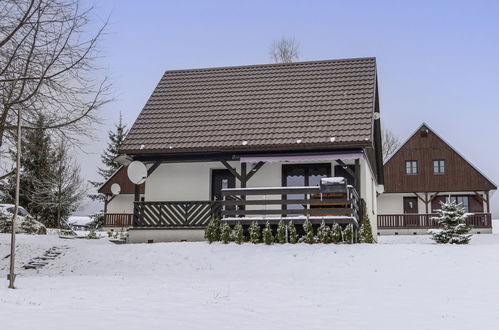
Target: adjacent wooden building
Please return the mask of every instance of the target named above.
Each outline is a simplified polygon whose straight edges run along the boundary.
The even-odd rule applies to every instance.
[[[385,191],[378,199],[378,232],[382,234],[404,234],[425,233],[427,229],[437,227],[432,218],[435,209],[440,208],[440,202],[450,199],[457,201],[469,212],[473,214],[467,219],[477,232],[491,232],[490,193],[498,187],[424,123],[416,131],[384,164]]]

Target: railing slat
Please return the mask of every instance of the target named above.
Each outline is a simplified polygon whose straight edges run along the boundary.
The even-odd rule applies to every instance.
[[[378,216],[378,229],[399,229],[406,228],[423,229],[438,228],[439,226],[432,218],[438,216],[435,214],[383,214]],[[473,213],[466,219],[466,224],[475,228],[491,228],[492,221],[491,220],[491,213]]]

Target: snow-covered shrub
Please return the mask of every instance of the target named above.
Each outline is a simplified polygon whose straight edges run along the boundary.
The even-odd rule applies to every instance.
[[[221,227],[221,241],[225,244],[227,244],[231,239],[231,233],[232,231],[230,227],[227,223],[223,223]]]
[[[348,224],[343,231],[343,242],[350,244],[353,243],[353,226],[352,224]]]
[[[104,224],[104,214],[103,212],[99,212],[89,216],[93,220],[87,225],[91,228],[100,229]]]
[[[338,243],[342,242],[343,236],[342,230],[340,225],[336,222],[332,224],[332,225],[330,233],[331,235],[331,242],[334,243]]]
[[[205,230],[205,234],[204,238],[208,240],[210,244],[216,241],[220,241],[220,224],[218,220],[214,217],[211,220]]]
[[[99,237],[98,237],[95,229],[93,229],[87,234],[86,238],[89,239],[99,239]]]
[[[7,215],[1,214],[0,217],[0,233],[9,233],[11,232],[12,218],[12,217]]]
[[[290,220],[288,224],[288,228],[289,242],[292,244],[296,244],[298,241],[298,236],[296,228],[293,222],[291,221]]]
[[[307,243],[312,244],[314,243],[314,233],[312,223],[307,218],[303,225],[303,227],[305,234],[303,238],[303,241]]]
[[[271,227],[268,221],[262,232],[263,238],[263,242],[268,245],[270,245],[274,243],[274,237],[272,233]]]
[[[237,244],[241,244],[244,240],[244,234],[243,227],[239,221],[235,226],[234,229],[233,235],[233,239]]]
[[[31,216],[28,215],[21,223],[19,228],[24,232],[28,234],[35,234],[39,233],[42,229],[42,225],[38,222]]]
[[[324,220],[322,220],[321,224],[318,229],[317,232],[318,239],[320,243],[331,243],[331,231],[330,227],[325,224]]]
[[[277,231],[277,235],[276,240],[277,242],[282,244],[286,243],[286,226],[283,220],[281,219],[278,224]]]
[[[453,201],[449,201],[445,203],[441,203],[441,209],[435,210],[439,217],[433,217],[434,220],[443,227],[441,230],[434,230],[429,232],[432,234],[432,239],[439,243],[462,244],[467,244],[471,238],[471,234],[469,234],[471,227],[466,224],[466,219],[470,214],[465,212],[465,209]]]
[[[372,233],[372,228],[369,219],[368,215],[364,215],[361,220],[360,227],[360,242],[363,243],[374,243],[374,239]]]
[[[113,231],[109,231],[107,232],[108,238],[112,238],[113,234]]]
[[[255,244],[260,243],[261,236],[261,232],[260,227],[256,221],[253,221],[249,228],[250,243],[251,242]]]

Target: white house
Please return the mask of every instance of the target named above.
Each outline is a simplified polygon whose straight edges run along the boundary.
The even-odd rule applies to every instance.
[[[352,224],[358,230],[359,216],[364,208],[376,234],[377,194],[383,190],[383,176],[376,64],[374,57],[337,60],[167,71],[162,78],[133,125],[122,146],[120,159],[124,166],[98,191],[107,195],[105,220],[106,226],[130,226],[129,242],[152,242],[176,240],[202,240],[204,228],[212,217],[232,215],[243,220],[247,217],[264,219],[299,219],[305,216],[320,219]],[[351,186],[345,196],[330,194],[323,202],[318,199],[320,179],[333,176],[344,177]],[[144,163],[149,170],[144,185],[133,185],[127,178],[127,166],[132,160]],[[110,188],[113,183],[121,185],[121,193],[113,195]],[[232,194],[239,198],[221,200]],[[244,205],[235,207],[242,200]]]

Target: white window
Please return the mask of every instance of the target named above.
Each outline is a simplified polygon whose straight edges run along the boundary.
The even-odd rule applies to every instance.
[[[409,175],[414,175],[418,174],[418,162],[415,160],[407,160],[406,163],[406,174]]]
[[[444,174],[446,170],[445,167],[445,160],[433,160],[433,170],[434,174]]]

